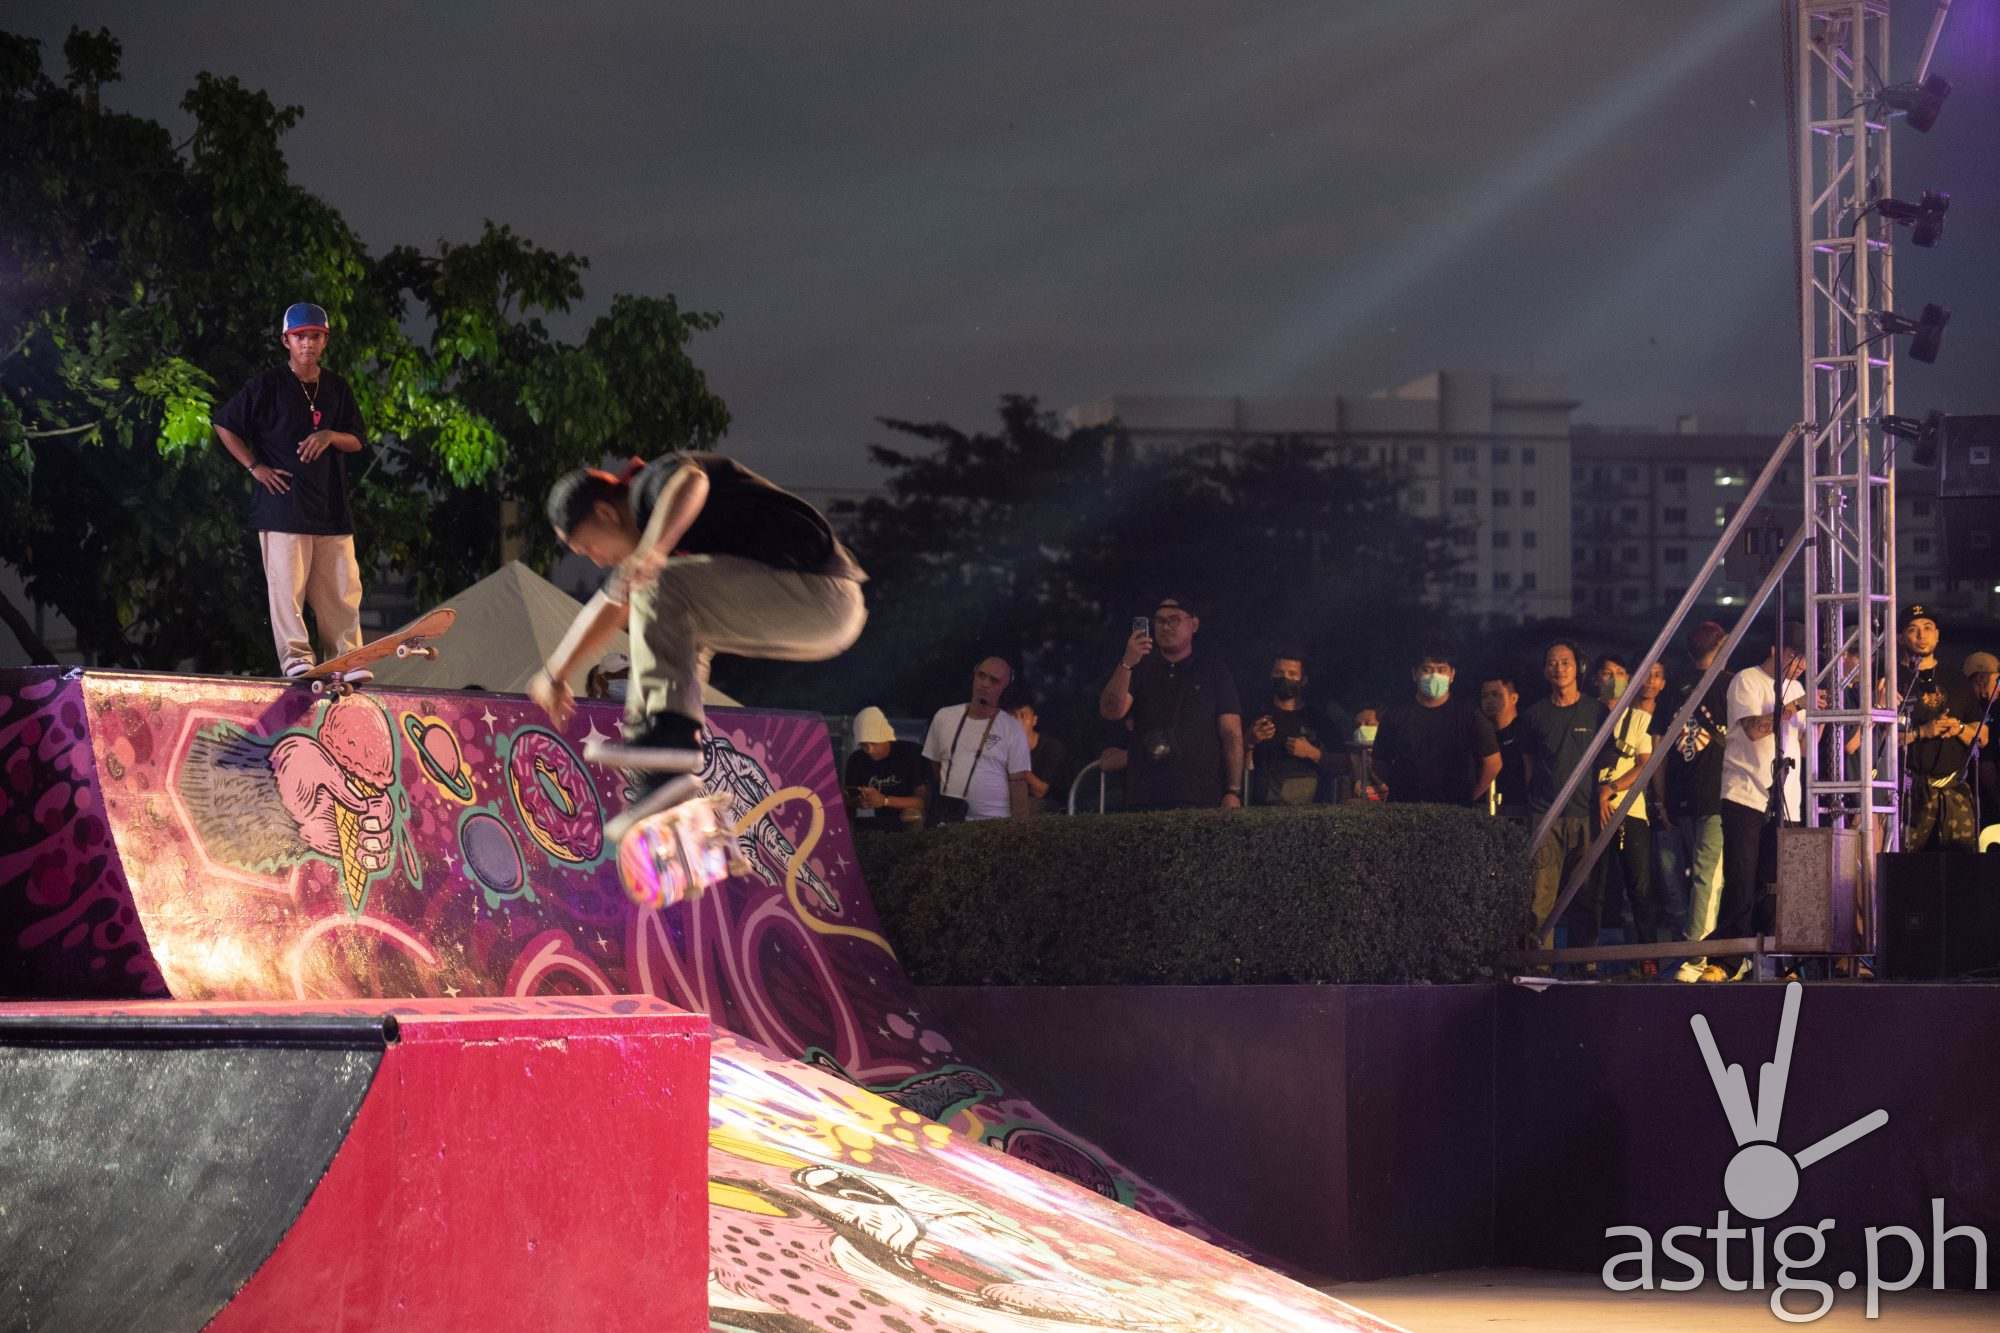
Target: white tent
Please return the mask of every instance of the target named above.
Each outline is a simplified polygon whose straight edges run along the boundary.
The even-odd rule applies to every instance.
[[[524,692],[532,676],[542,667],[582,608],[579,602],[516,560],[442,603],[458,613],[453,629],[436,641],[438,659],[390,658],[374,666],[377,683],[454,689],[476,686],[497,692]],[[728,706],[736,702],[710,687],[704,697],[706,704]],[[571,685],[581,695],[590,664],[575,672]],[[627,637],[621,632],[607,652],[627,653]]]

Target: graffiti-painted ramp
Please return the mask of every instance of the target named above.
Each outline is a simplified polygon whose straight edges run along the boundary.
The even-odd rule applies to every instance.
[[[1388,1330],[1394,1327],[1043,1171],[977,1144],[894,1102],[740,1040],[718,1036],[712,1053],[710,1111],[710,1318],[713,1329],[774,1333],[826,1329],[897,1333],[950,1329],[1037,1333],[1063,1329],[1267,1331]]]
[[[23,994],[259,1001],[646,994],[710,1016],[718,1028],[716,1105],[735,1125],[717,1123],[715,1233],[795,1222],[827,1243],[821,1261],[850,1276],[824,1284],[871,1306],[850,1269],[872,1262],[951,1314],[883,1314],[854,1328],[1064,1327],[1029,1291],[1075,1291],[1069,1324],[1087,1327],[1248,1327],[1225,1316],[1237,1292],[1210,1291],[1201,1319],[1170,1320],[1136,1297],[1124,1303],[1144,1318],[1086,1316],[1133,1271],[1194,1309],[1200,1284],[1227,1273],[1252,1312],[1271,1291],[1308,1302],[1310,1295],[1200,1242],[1225,1239],[1092,1143],[1065,1131],[924,1018],[860,880],[825,726],[814,716],[715,709],[703,782],[723,795],[752,873],[666,912],[639,912],[622,895],[602,821],[626,802],[619,775],[581,761],[588,740],[616,734],[613,709],[587,704],[560,730],[519,697],[378,689],[331,701],[269,684],[212,678],[42,671],[0,674],[0,988]],[[775,1295],[803,1296],[767,1244],[732,1268],[736,1328],[799,1329]],[[821,1188],[850,1189],[827,1171],[911,1182],[871,1187],[898,1202],[843,1213]],[[773,1128],[760,1138],[737,1110],[763,1104]],[[903,1260],[861,1242],[869,1218]],[[1016,1255],[995,1237],[1032,1237]]]

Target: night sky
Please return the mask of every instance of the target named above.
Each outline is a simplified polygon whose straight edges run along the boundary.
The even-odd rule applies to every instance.
[[[177,103],[199,69],[234,75],[307,113],[286,144],[295,179],[339,208],[372,248],[474,238],[486,217],[591,260],[586,305],[560,328],[573,335],[620,290],[667,293],[726,318],[692,348],[736,416],[727,447],[791,485],[866,485],[883,414],[985,426],[999,393],[1032,392],[1053,408],[1118,392],[1365,393],[1440,367],[1564,373],[1584,422],[1666,425],[1688,410],[1731,425],[1780,427],[1797,413],[1797,363],[1779,7],[1775,0],[1313,0],[1297,4],[855,5],[70,3],[12,6],[0,25],[38,37],[54,72],[69,25],[108,26],[124,41],[124,76],[109,104],[184,127]],[[1943,301],[1955,311],[1938,366],[1901,365],[1898,410],[2000,411],[2000,0],[1957,0],[1934,67],[1957,87],[1931,134],[1896,131],[1896,194],[1940,187],[1954,196],[1942,247],[1899,250],[1898,307]],[[1896,82],[1913,68],[1932,6],[1898,0]]]

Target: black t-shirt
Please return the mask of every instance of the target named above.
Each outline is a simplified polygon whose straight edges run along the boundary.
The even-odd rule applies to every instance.
[[[1232,678],[1220,661],[1195,653],[1175,664],[1156,654],[1148,655],[1132,673],[1130,718],[1132,729],[1126,795],[1130,809],[1219,805],[1226,785],[1217,720],[1221,715],[1242,713]],[[1167,752],[1164,758],[1154,757],[1163,744]]]
[[[1555,796],[1572,770],[1590,761],[1591,740],[1606,715],[1605,704],[1590,695],[1581,695],[1575,704],[1560,708],[1545,697],[1522,712],[1518,724],[1525,728],[1529,776],[1529,810],[1537,819],[1553,805]],[[1560,814],[1565,818],[1591,819],[1594,813],[1595,789],[1589,779],[1579,782]]]
[[[1451,698],[1436,708],[1412,702],[1390,709],[1382,721],[1374,752],[1375,773],[1388,786],[1390,802],[1467,805],[1482,758],[1500,749],[1490,721],[1480,712]]]
[[[1502,758],[1502,768],[1495,782],[1501,797],[1501,814],[1525,817],[1529,811],[1528,794],[1528,779],[1524,746],[1527,733],[1518,711],[1514,720],[1505,727],[1495,729],[1495,740]]]
[[[1274,728],[1272,739],[1254,743],[1254,791],[1258,804],[1300,803],[1287,800],[1286,792],[1307,793],[1307,780],[1312,784],[1307,800],[1316,799],[1320,782],[1320,764],[1287,753],[1286,741],[1298,736],[1321,750],[1323,764],[1326,745],[1306,708],[1280,709],[1274,702],[1258,719],[1269,718]]]
[[[1692,762],[1685,759],[1682,747],[1685,737],[1660,734],[1656,743],[1673,746],[1665,765],[1669,812],[1675,816],[1704,817],[1721,814],[1721,790],[1727,734],[1727,696],[1734,675],[1726,671],[1719,675],[1692,715],[1688,733],[1708,735],[1709,741]],[[1655,725],[1662,728],[1677,714],[1691,693],[1696,679],[1681,683],[1672,693],[1670,706],[1664,699],[1655,712]]]
[[[668,480],[684,465],[700,466],[709,480],[709,494],[700,513],[676,546],[676,553],[737,556],[776,568],[864,581],[866,576],[850,553],[841,545],[827,520],[814,507],[732,459],[717,454],[692,452],[665,456],[643,469],[632,481],[632,505],[637,522],[643,531]]]
[[[1073,775],[1066,747],[1059,739],[1045,733],[1039,733],[1031,751],[1031,770],[1036,777],[1048,785],[1049,790],[1041,802],[1043,808],[1052,812],[1066,812],[1068,808],[1069,784]]]
[[[1911,723],[1919,727],[1947,714],[1961,723],[1976,722],[1982,715],[1982,705],[1965,679],[1954,671],[1936,667],[1916,669],[1908,684],[1908,707]],[[1911,774],[1920,779],[1947,777],[1963,771],[1971,749],[1965,741],[1955,736],[1914,739],[1907,748],[1906,764]]]
[[[843,773],[843,785],[849,789],[872,787],[889,797],[910,797],[930,781],[929,771],[920,746],[912,741],[892,741],[889,754],[878,762],[865,749],[857,748],[849,756]],[[903,831],[906,827],[901,810],[888,808],[866,809],[854,804],[850,810],[851,825],[857,830]]]
[[[312,398],[287,364],[258,373],[213,415],[212,422],[245,440],[260,463],[290,473],[288,492],[274,494],[253,480],[251,487],[250,521],[255,530],[315,535],[345,535],[353,532],[347,490],[350,455],[330,446],[309,464],[298,459],[297,445],[317,428],[349,433],[366,443],[362,419],[352,389],[344,378],[323,368]],[[322,416],[316,427],[312,415],[315,406]]]

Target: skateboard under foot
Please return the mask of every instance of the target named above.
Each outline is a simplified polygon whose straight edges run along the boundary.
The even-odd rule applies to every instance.
[[[442,636],[455,624],[456,612],[450,608],[439,608],[425,614],[396,631],[320,663],[293,679],[295,683],[308,683],[314,694],[332,693],[343,696],[373,677],[367,668],[392,656],[399,658],[419,657],[434,660],[439,656],[438,648],[428,641]]]

